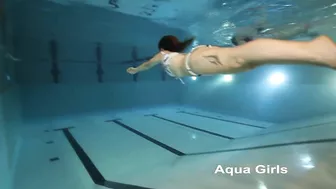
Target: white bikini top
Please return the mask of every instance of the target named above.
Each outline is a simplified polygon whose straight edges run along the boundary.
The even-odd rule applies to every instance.
[[[168,74],[173,77],[176,77],[172,72],[170,68],[170,62],[172,58],[173,57],[179,53],[166,53],[161,51],[160,53],[163,55],[162,64],[164,68],[167,73]]]
[[[183,85],[184,83],[181,78],[179,78],[171,71],[170,66],[170,62],[173,57],[179,54],[180,53],[175,52],[171,53],[166,53],[162,51],[160,52],[163,56],[162,63],[162,65],[168,75],[170,75],[170,76],[180,80],[182,83]]]

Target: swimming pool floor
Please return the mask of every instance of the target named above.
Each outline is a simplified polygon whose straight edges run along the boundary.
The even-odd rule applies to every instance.
[[[239,188],[263,189],[270,188],[274,189],[293,188],[335,188],[336,171],[332,168],[336,165],[333,160],[336,156],[336,117],[303,121],[279,125],[218,114],[191,108],[172,107],[118,112],[106,112],[102,114],[80,115],[69,117],[36,120],[29,122],[24,130],[21,145],[14,182],[14,189],[90,189],[103,188],[126,189],[146,188],[161,189],[208,189]],[[279,173],[280,168],[287,169],[286,173]]]

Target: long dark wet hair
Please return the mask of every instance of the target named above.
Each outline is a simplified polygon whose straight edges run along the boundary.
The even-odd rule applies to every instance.
[[[159,50],[163,49],[172,52],[183,52],[187,47],[191,45],[195,38],[194,37],[187,39],[186,40],[182,42],[178,40],[178,38],[172,35],[166,35],[168,36],[163,36],[160,40],[158,44],[158,46]]]

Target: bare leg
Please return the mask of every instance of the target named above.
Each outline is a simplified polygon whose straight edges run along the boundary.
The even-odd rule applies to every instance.
[[[291,41],[287,41],[268,39],[259,39],[234,48],[232,50],[232,56],[239,65],[250,64],[260,65],[263,64],[274,64],[274,62],[280,62],[280,60],[282,64],[315,64],[323,66],[328,66],[336,68],[336,44],[329,38],[325,36],[321,36],[313,40],[307,42]],[[218,55],[219,58],[223,58],[219,53]],[[227,57],[224,58],[227,60]]]
[[[193,71],[198,74],[207,75],[230,73],[237,73],[247,71],[255,68],[258,66],[270,64],[306,64],[329,67],[336,68],[336,44],[329,38],[325,36],[321,36],[311,41],[290,41],[270,39],[260,39],[232,48],[226,48],[216,47],[208,48],[206,47],[198,49],[191,54],[191,59],[190,66]],[[187,70],[184,75],[188,75]]]

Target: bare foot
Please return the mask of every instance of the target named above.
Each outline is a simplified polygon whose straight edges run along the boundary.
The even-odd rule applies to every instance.
[[[320,36],[313,40],[312,43],[314,51],[318,54],[319,60],[319,62],[325,63],[326,65],[334,68],[335,70],[336,68],[336,45],[334,41],[330,38],[326,36]]]

